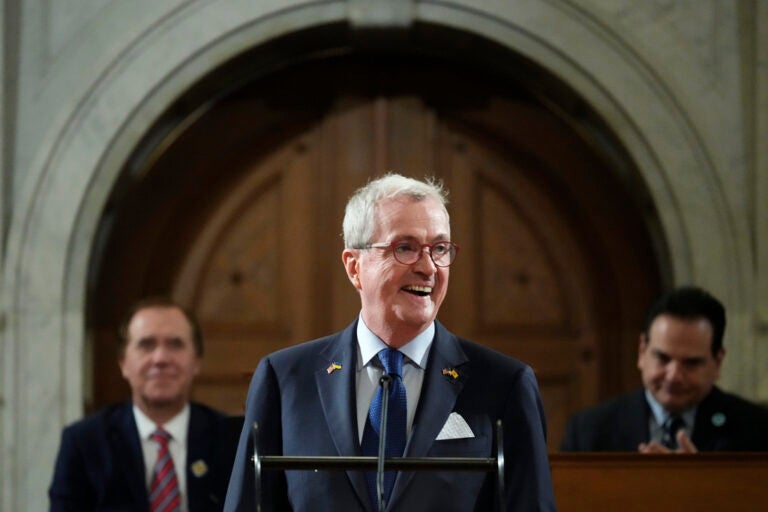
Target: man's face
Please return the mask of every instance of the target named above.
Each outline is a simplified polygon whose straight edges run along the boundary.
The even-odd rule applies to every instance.
[[[384,341],[398,347],[407,342],[434,321],[447,290],[449,275],[449,267],[436,267],[425,249],[418,261],[410,265],[399,263],[395,258],[390,248],[373,248],[368,250],[346,249],[342,256],[349,278],[360,293],[362,305],[362,316],[368,327]],[[448,215],[443,206],[433,197],[418,202],[406,196],[382,200],[378,205],[376,211],[377,226],[372,239],[373,243],[412,240],[422,244],[450,240],[450,228]]]
[[[641,373],[644,386],[665,409],[671,412],[682,412],[697,404],[707,395],[718,378],[724,354],[723,349],[714,357],[711,352],[711,347],[713,331],[709,321],[704,318],[686,319],[663,314],[655,319],[651,325],[648,337],[641,335],[637,366]]]
[[[119,362],[123,376],[131,386],[133,402],[145,411],[159,407],[180,409],[189,400],[193,378],[199,373],[201,362],[195,351],[191,327],[185,316],[177,307],[148,307],[135,313],[128,326],[128,338],[124,353]]]

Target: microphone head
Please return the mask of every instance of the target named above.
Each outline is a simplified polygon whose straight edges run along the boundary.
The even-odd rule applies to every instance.
[[[380,380],[380,384],[389,384],[393,378],[390,374],[386,373],[385,373],[381,376]]]

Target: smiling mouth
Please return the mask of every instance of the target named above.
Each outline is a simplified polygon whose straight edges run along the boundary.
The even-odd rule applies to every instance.
[[[422,297],[429,296],[432,292],[432,287],[426,286],[422,286],[410,285],[402,288],[405,291],[412,294]]]

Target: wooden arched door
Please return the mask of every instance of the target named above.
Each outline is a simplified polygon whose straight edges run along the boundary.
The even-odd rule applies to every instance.
[[[96,361],[94,406],[118,399],[124,391],[108,362],[115,356],[107,350],[108,331],[129,301],[147,293],[170,293],[198,312],[206,338],[206,363],[195,390],[195,398],[232,412],[241,412],[249,377],[260,357],[276,349],[343,329],[359,311],[359,300],[341,267],[341,221],[346,198],[371,177],[392,170],[413,176],[436,175],[444,180],[451,192],[452,239],[462,246],[439,318],[453,331],[528,362],[537,371],[550,427],[550,447],[556,447],[568,413],[634,382],[633,349],[644,309],[655,293],[658,276],[645,229],[625,187],[576,133],[536,101],[516,92],[477,86],[444,70],[412,68],[398,77],[377,66],[342,59],[281,74],[220,101],[170,145],[142,180],[127,186],[115,218],[95,296],[111,296],[110,306],[95,307],[93,318]],[[434,93],[449,74],[454,93]],[[309,87],[318,75],[325,86]],[[145,248],[137,260],[135,247]]]

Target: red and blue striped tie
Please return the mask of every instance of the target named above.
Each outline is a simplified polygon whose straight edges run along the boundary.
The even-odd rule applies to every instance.
[[[170,434],[161,428],[158,428],[155,432],[151,434],[151,439],[158,443],[158,450],[157,461],[154,467],[152,480],[150,486],[150,492],[149,499],[151,512],[178,512],[180,509],[180,503],[181,499],[178,482],[174,467],[173,461],[169,450],[168,443],[171,438]]]

